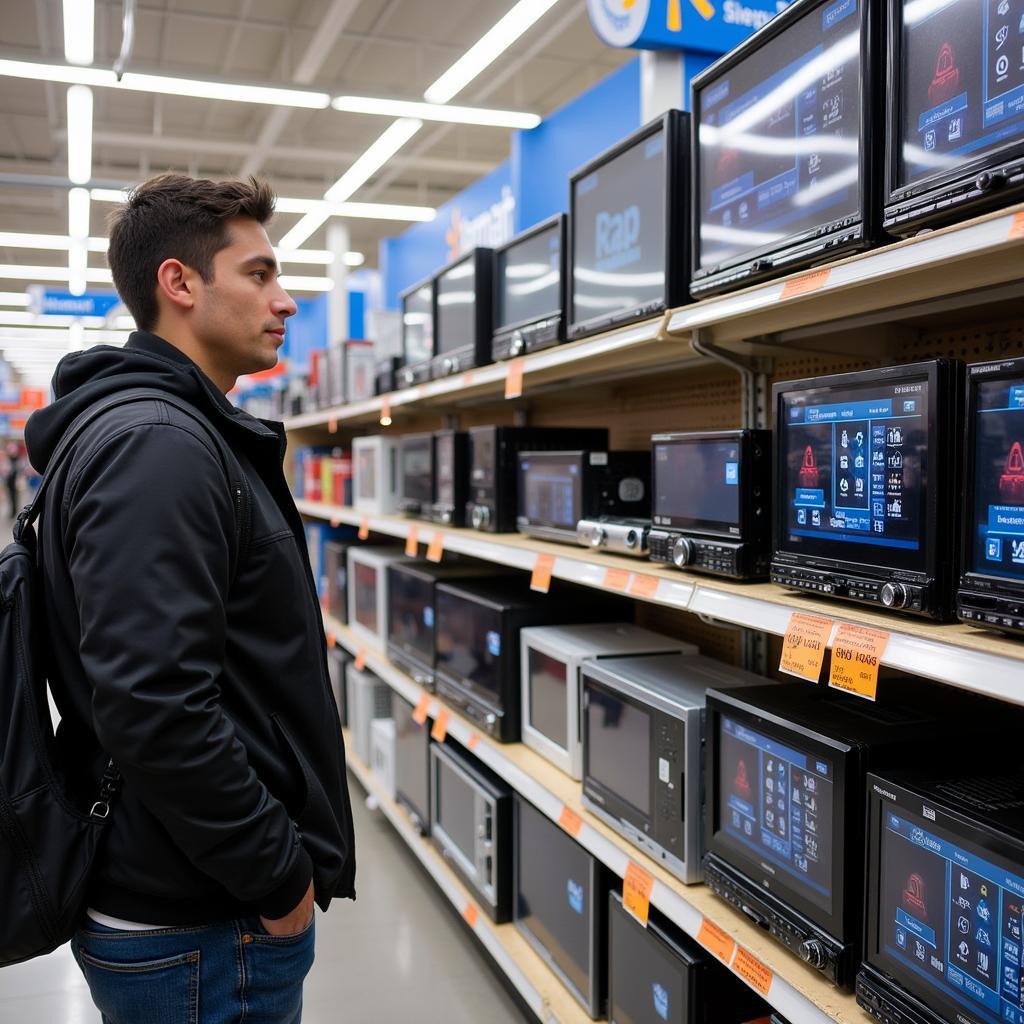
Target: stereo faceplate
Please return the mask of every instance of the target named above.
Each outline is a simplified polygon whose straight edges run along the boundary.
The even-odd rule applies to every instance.
[[[652,529],[649,537],[650,561],[674,565],[678,568],[718,576],[741,579],[757,579],[766,577],[768,573],[768,554],[766,549],[759,549],[754,545],[717,539],[710,539],[680,532]]]
[[[824,596],[849,600],[910,614],[942,619],[943,611],[935,607],[934,582],[922,576],[913,578],[857,575],[833,570],[814,569],[777,562],[771,564],[771,582],[794,590],[815,592]]]

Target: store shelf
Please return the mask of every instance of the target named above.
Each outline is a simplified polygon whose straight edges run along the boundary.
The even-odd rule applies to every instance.
[[[821,268],[690,305],[674,311],[668,325],[669,333],[687,335],[699,328],[717,342],[737,341],[868,315],[875,316],[931,300],[964,297],[1009,282],[1019,282],[1024,250],[1024,205],[1019,205],[827,265]],[[798,284],[805,280],[812,287],[804,292]]]
[[[602,589],[632,588],[635,575],[656,579],[654,594],[635,597],[723,622],[784,636],[792,613],[798,610],[830,618],[838,625],[847,622],[885,630],[890,637],[881,662],[886,666],[1024,706],[1024,643],[964,625],[933,623],[878,613],[854,605],[799,596],[769,584],[739,584],[703,577],[639,560],[534,540],[518,534],[487,534],[471,530],[444,529],[444,549],[530,572],[541,553],[554,556],[552,577]],[[405,539],[414,526],[420,543],[429,544],[438,528],[397,516],[364,516],[349,509],[298,500],[297,505],[302,514],[356,526],[366,519],[371,531]],[[622,570],[608,578],[608,570]]]
[[[612,374],[620,376],[654,367],[661,369],[698,359],[678,337],[669,338],[665,330],[669,313],[656,318],[579,341],[561,345],[523,357],[523,394],[528,395],[539,386],[571,378],[574,384]],[[355,425],[378,422],[386,402],[392,415],[406,408],[418,411],[435,406],[451,407],[456,405],[503,398],[510,363],[504,361],[360,402],[292,417],[285,421],[286,429],[291,430],[329,425]]]
[[[367,793],[373,797],[378,807],[454,907],[500,969],[507,977],[539,1020],[547,1024],[584,1024],[591,1019],[579,1006],[512,924],[494,925],[434,847],[415,830],[405,812],[387,793],[377,776],[354,754],[346,731],[347,764]]]
[[[831,986],[819,974],[764,936],[763,932],[701,885],[686,886],[584,809],[580,797],[580,786],[522,744],[500,744],[477,732],[475,725],[431,696],[427,714],[435,719],[443,706],[450,712],[446,732],[467,748],[551,819],[558,822],[567,806],[583,821],[575,839],[621,878],[632,860],[655,878],[650,902],[685,932],[697,939],[705,919],[728,934],[737,944],[727,964],[741,977],[735,966],[737,957],[752,955],[772,973],[765,999],[793,1024],[865,1024],[869,1019],[856,1005],[854,997]],[[334,639],[353,653],[362,652],[367,667],[415,706],[426,692],[381,652],[360,642],[349,628],[325,616],[326,627]]]

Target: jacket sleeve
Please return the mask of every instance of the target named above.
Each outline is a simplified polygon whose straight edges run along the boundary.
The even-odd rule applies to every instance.
[[[284,807],[257,778],[232,724],[219,705],[219,681],[226,645],[226,606],[235,516],[222,462],[206,438],[168,422],[132,426],[106,439],[68,481],[66,549],[81,626],[80,657],[93,688],[93,717],[98,739],[129,785],[196,867],[221,883],[236,899],[256,904],[264,917],[283,917],[299,904],[312,876],[312,866]]]

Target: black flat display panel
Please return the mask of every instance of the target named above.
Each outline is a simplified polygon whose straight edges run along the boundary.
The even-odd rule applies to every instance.
[[[780,477],[778,501],[782,503],[782,546],[785,550],[863,564],[925,572],[928,568],[926,496],[929,474],[929,383],[925,376],[844,387],[782,392],[776,427]]]
[[[476,847],[475,790],[443,757],[436,759],[436,770],[438,774],[437,803],[435,818],[440,827],[470,862],[475,863]]]
[[[497,261],[497,298],[496,329],[532,322],[561,313],[561,224],[560,222],[500,251]]]
[[[376,566],[368,565],[355,559],[353,585],[355,589],[354,600],[356,621],[364,627],[374,633],[378,632],[377,590],[379,570]]]
[[[575,530],[580,517],[580,509],[582,497],[581,459],[577,456],[563,459],[547,457],[536,460],[521,456],[519,466],[522,509],[532,524]]]
[[[430,358],[434,352],[434,333],[433,286],[431,282],[427,282],[402,297],[402,320],[403,347],[406,364],[411,365],[422,362]]]
[[[436,437],[435,446],[435,479],[436,501],[441,504],[453,504],[455,497],[455,438],[450,433]]]
[[[529,724],[565,750],[568,744],[567,698],[567,667],[564,661],[533,648],[529,648],[528,662],[529,710]]]
[[[748,254],[781,249],[786,241],[842,218],[861,217],[861,54],[862,0],[837,0],[827,5],[817,5],[697,91],[700,182],[699,266],[706,269],[740,263]]]
[[[634,807],[642,816],[649,817],[651,812],[650,747],[651,718],[645,711],[604,688],[592,679],[588,679],[586,716],[587,766],[586,771],[588,778]]]
[[[727,440],[701,439],[654,443],[654,489],[653,514],[655,523],[682,529],[728,535],[740,535],[741,442],[735,438]]]
[[[502,634],[502,617],[499,611],[481,603],[463,598],[440,589],[435,589],[435,645],[437,670],[463,681],[493,703],[500,697],[500,672],[502,649],[505,639]]]
[[[433,438],[431,434],[420,437],[405,436],[401,442],[401,452],[403,475],[403,492],[406,499],[420,502],[425,504],[433,501]]]
[[[902,0],[901,107],[902,115],[898,186],[910,185],[934,175],[944,175],[993,151],[1024,141],[1024,4],[1019,0]]]
[[[472,253],[436,277],[437,322],[436,339],[436,353],[445,353],[475,343],[476,294],[475,263]]]
[[[404,650],[416,654],[427,665],[432,665],[434,654],[434,631],[433,580],[396,569],[389,573],[388,601],[390,606],[389,619],[389,640]]]

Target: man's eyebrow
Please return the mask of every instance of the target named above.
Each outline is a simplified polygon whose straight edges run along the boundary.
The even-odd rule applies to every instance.
[[[260,254],[247,258],[242,265],[244,267],[253,267],[262,266],[275,273],[279,272],[278,262],[272,257]]]

